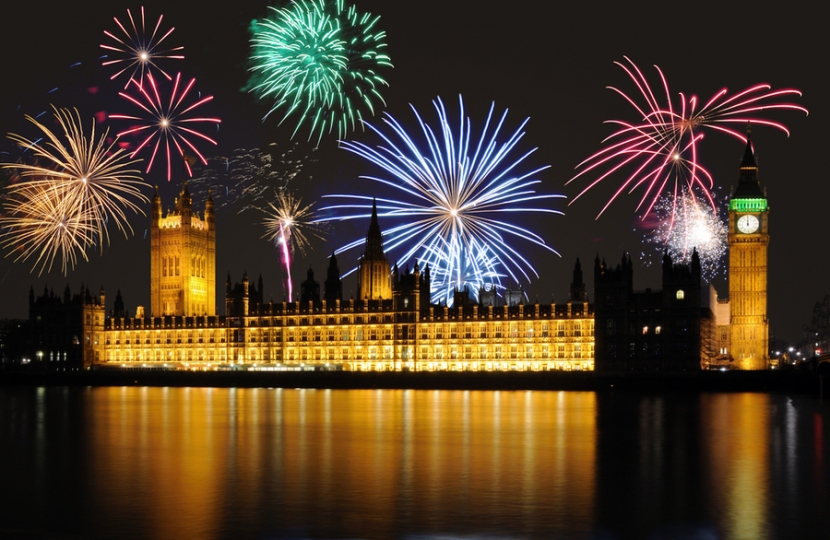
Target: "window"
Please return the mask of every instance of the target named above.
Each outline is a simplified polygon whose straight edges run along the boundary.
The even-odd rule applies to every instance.
[[[676,292],[676,299],[679,300],[684,300],[685,296],[685,294],[683,290],[681,289]]]
[[[647,326],[643,326],[642,330],[642,334],[647,336],[649,327]]]
[[[660,335],[661,331],[661,326],[656,326],[654,331],[656,335]]]
[[[608,319],[606,322],[606,334],[610,336],[612,336],[616,334],[616,321],[613,319]]]

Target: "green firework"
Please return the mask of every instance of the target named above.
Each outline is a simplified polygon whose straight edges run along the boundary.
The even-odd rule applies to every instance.
[[[376,28],[379,17],[358,13],[354,6],[347,6],[343,0],[295,0],[285,7],[270,7],[271,12],[268,18],[252,21],[250,28],[251,35],[250,76],[247,89],[261,99],[273,102],[265,118],[278,109],[282,115],[281,124],[291,117],[297,121],[292,136],[307,128],[309,141],[316,134],[318,143],[324,134],[335,132],[340,139],[359,126],[365,112],[374,115],[377,103],[386,105],[378,89],[389,84],[377,73],[378,68],[393,66],[385,53],[385,33]]]

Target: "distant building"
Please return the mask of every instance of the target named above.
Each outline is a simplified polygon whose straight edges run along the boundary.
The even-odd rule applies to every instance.
[[[5,319],[0,321],[0,369],[16,368],[22,364],[30,362],[29,354],[30,348],[28,345],[28,321],[21,319]]]
[[[803,342],[799,348],[803,358],[808,358],[814,356],[819,356],[830,352],[830,295],[826,295],[822,300],[814,304],[809,325],[804,326]]]
[[[675,265],[667,253],[662,259],[662,290],[635,291],[633,287],[633,265],[630,257],[624,254],[619,264],[612,268],[597,256],[594,267],[595,313],[595,337],[596,343],[595,364],[597,372],[614,373],[670,373],[699,371],[701,362],[701,271],[699,256],[694,251],[690,265]]]
[[[45,290],[41,296],[35,297],[34,290],[30,288],[29,299],[29,319],[25,325],[21,327],[25,335],[26,351],[22,356],[22,363],[32,369],[46,371],[79,371],[89,367],[95,361],[96,339],[101,336],[105,318],[104,308],[105,302],[105,294],[102,288],[98,298],[91,294],[88,288],[82,286],[80,294],[72,295],[68,285],[62,297],[49,290]]]

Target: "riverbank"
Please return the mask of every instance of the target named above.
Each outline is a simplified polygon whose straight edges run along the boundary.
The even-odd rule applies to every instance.
[[[767,371],[763,372],[704,372],[676,375],[608,375],[589,372],[317,372],[205,372],[131,370],[100,370],[70,373],[0,372],[0,385],[77,386],[253,387],[309,388],[324,389],[431,389],[454,390],[575,390],[596,391],[605,390],[651,392],[670,391],[710,392],[778,392],[818,396],[820,392],[820,378],[812,373]]]

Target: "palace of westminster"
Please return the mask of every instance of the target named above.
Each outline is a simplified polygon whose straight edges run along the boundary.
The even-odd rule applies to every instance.
[[[195,211],[186,183],[173,210],[164,216],[158,191],[153,198],[151,216],[151,296],[149,313],[139,306],[134,316],[127,316],[119,292],[109,313],[103,288],[96,296],[83,287],[79,295],[29,292],[30,353],[48,369],[71,370],[106,367],[152,367],[172,369],[246,369],[250,370],[337,369],[360,371],[501,371],[592,370],[607,372],[682,372],[718,367],[759,370],[769,368],[767,302],[768,205],[757,177],[758,166],[749,140],[740,168],[740,179],[728,203],[729,299],[719,300],[711,286],[702,285],[699,260],[695,252],[690,264],[675,264],[667,254],[663,257],[661,290],[634,291],[631,257],[624,255],[617,265],[608,264],[598,256],[594,262],[594,303],[589,303],[579,260],[575,264],[567,302],[555,304],[526,303],[522,290],[480,290],[474,302],[467,290],[455,292],[453,306],[430,303],[430,267],[401,270],[390,265],[384,252],[377,212],[374,207],[363,253],[357,266],[357,299],[343,299],[341,278],[336,257],[332,254],[322,289],[310,269],[297,302],[264,302],[261,276],[255,284],[245,275],[239,284],[226,280],[225,316],[216,315],[215,210],[209,194],[201,217]]]

